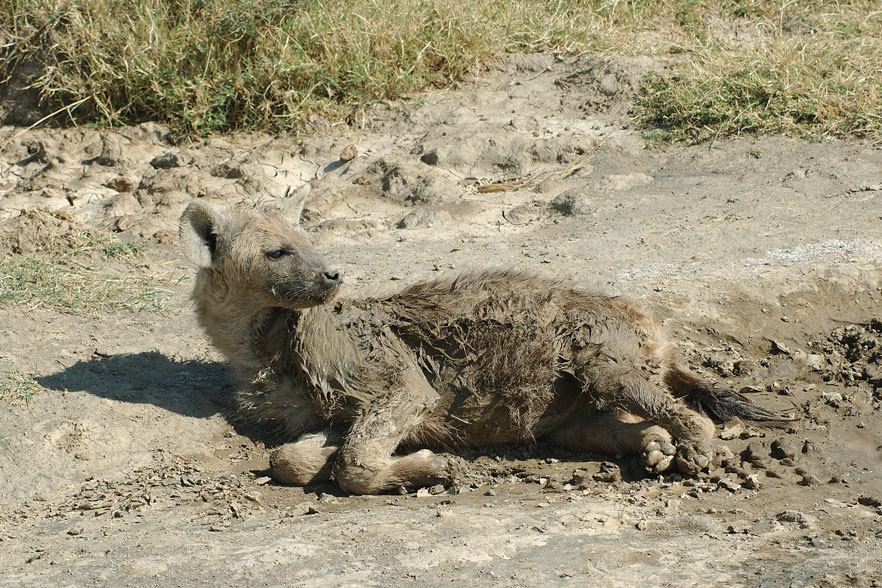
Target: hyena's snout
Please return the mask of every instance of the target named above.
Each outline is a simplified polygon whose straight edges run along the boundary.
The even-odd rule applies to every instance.
[[[342,285],[344,278],[344,270],[336,265],[326,265],[321,276],[326,286],[331,287]]]

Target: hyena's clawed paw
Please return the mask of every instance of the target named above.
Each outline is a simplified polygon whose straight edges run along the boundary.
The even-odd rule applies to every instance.
[[[710,440],[699,437],[685,438],[678,441],[678,448],[676,456],[676,462],[678,471],[684,474],[691,475],[696,475],[702,471],[707,470],[713,461],[714,453]]]
[[[427,449],[423,449],[404,457],[398,462],[399,475],[404,483],[401,485],[413,488],[442,484],[448,487],[457,483],[461,477],[462,470],[457,458],[437,454]]]
[[[669,435],[662,435],[650,435],[644,441],[641,457],[646,471],[652,474],[660,474],[666,471],[671,467],[676,453],[676,449],[671,440]]]
[[[455,459],[436,454],[426,448],[404,456],[388,458],[381,460],[369,460],[361,459],[357,456],[344,456],[338,461],[335,473],[336,480],[343,489],[354,494],[373,494],[396,491],[402,488],[411,489],[440,484],[449,485],[455,482],[459,475],[459,465]]]

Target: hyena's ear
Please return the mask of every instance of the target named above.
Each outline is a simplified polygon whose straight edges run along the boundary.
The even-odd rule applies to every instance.
[[[311,184],[307,183],[295,189],[287,191],[285,197],[280,204],[280,210],[289,223],[294,226],[299,225],[305,201],[311,190]]]
[[[185,255],[190,261],[200,267],[209,267],[212,263],[217,248],[218,230],[222,215],[206,204],[199,201],[192,201],[184,211],[179,221],[179,232]]]

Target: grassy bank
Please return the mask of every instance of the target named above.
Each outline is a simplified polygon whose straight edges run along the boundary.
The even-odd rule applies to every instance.
[[[879,65],[882,13],[876,0],[763,2],[756,0],[691,0],[631,2],[620,0],[551,1],[531,0],[456,2],[448,0],[345,0],[341,2],[262,0],[10,0],[0,10],[0,71],[12,71],[13,66],[37,62],[43,65],[33,82],[48,112],[72,104],[79,104],[62,115],[105,126],[156,120],[165,122],[184,135],[243,129],[294,130],[313,113],[335,120],[355,120],[366,105],[450,82],[488,58],[506,52],[556,51],[571,54],[606,52],[655,55],[671,62],[671,69],[648,79],[634,116],[669,137],[697,139],[749,132],[792,132],[818,137],[874,134],[882,130],[882,70]]]

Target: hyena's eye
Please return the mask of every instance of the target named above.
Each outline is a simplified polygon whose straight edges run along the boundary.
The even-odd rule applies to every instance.
[[[285,254],[285,250],[281,249],[275,249],[277,250],[273,250],[266,253],[266,256],[270,258],[275,260],[280,258]]]

